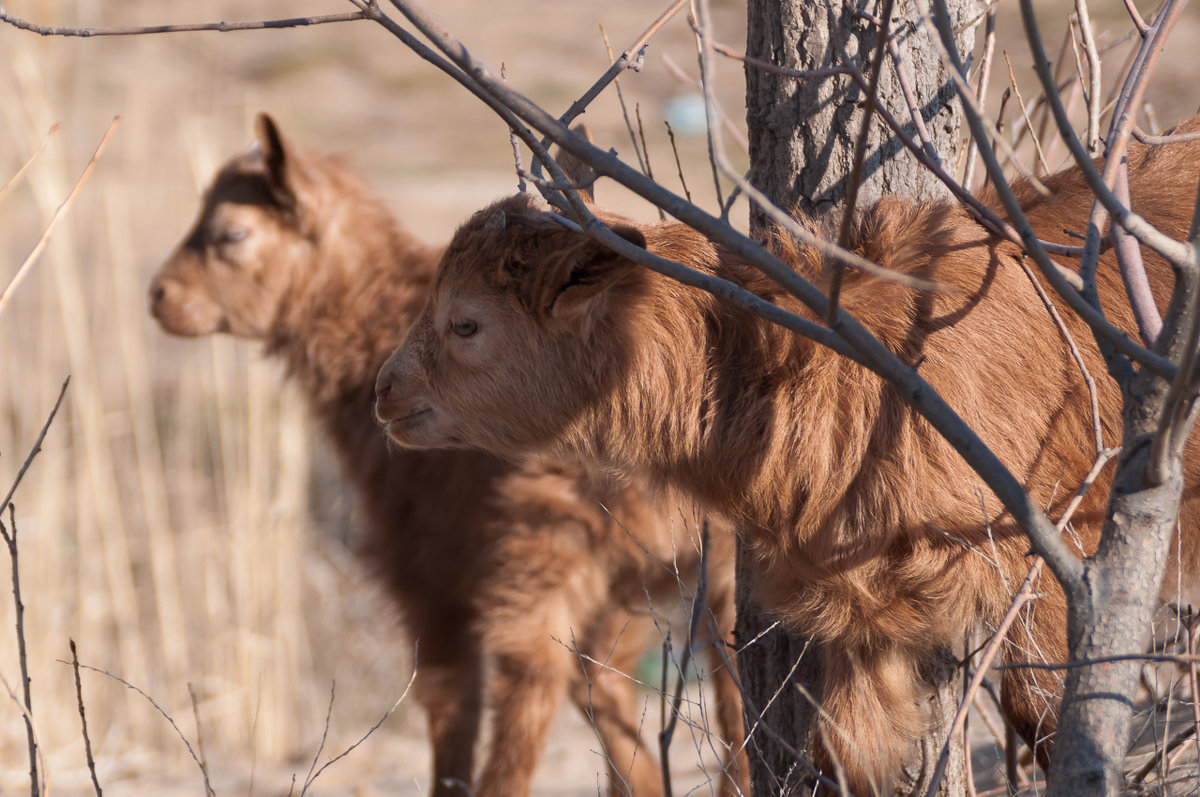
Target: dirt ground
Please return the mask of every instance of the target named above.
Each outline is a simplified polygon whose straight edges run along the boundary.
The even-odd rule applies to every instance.
[[[430,242],[446,239],[464,216],[516,187],[508,130],[482,105],[375,25],[360,23],[276,31],[174,34],[139,38],[41,38],[0,25],[0,184],[19,169],[53,122],[61,127],[43,169],[62,175],[20,187],[0,206],[0,263],[6,275],[19,264],[114,115],[122,118],[110,148],[71,214],[72,256],[60,239],[0,325],[0,474],[6,480],[68,369],[76,378],[66,443],[55,437],[23,490],[30,577],[26,580],[38,711],[54,795],[90,795],[69,672],[59,663],[67,636],[80,641],[86,659],[126,675],[162,698],[189,738],[196,739],[186,684],[197,683],[215,793],[284,795],[303,779],[321,737],[329,680],[337,680],[339,697],[327,750],[344,750],[382,714],[408,677],[410,653],[385,604],[353,561],[354,512],[300,406],[250,348],[221,340],[208,347],[163,338],[144,313],[143,286],[193,218],[199,191],[220,160],[248,145],[253,115],[267,109],[299,144],[345,152],[408,227]],[[563,111],[609,64],[600,26],[618,53],[668,4],[637,1],[439,0],[430,13],[519,89],[554,113]],[[687,185],[703,206],[715,202],[704,138],[695,127],[695,42],[681,16],[654,38],[641,71],[620,81],[631,117],[641,115],[655,173],[671,188],[680,185],[663,122],[672,120]],[[117,686],[86,679],[103,791],[110,795],[203,795],[199,773],[163,720]],[[46,25],[113,26],[278,18],[342,12],[350,5],[336,0],[5,0],[7,12]],[[404,706],[375,735],[320,777],[310,795],[417,795],[428,793],[428,754],[419,717]],[[164,630],[146,631],[160,599],[149,598],[151,561],[139,553],[154,534],[145,467],[134,452],[140,412],[162,439],[164,491],[180,553],[179,582],[190,654],[174,658]],[[558,720],[536,782],[537,795],[590,795],[604,792],[603,763],[588,725],[564,710]],[[1164,125],[1200,107],[1187,43],[1200,42],[1200,7],[1188,8],[1150,96]],[[0,711],[0,795],[28,789],[20,715],[10,706]],[[612,89],[584,117],[599,142],[629,156],[629,135]],[[681,737],[673,754],[676,794],[713,794],[713,778],[697,769],[696,743]],[[717,93],[735,129],[744,129],[743,68],[729,61],[718,64]],[[1018,36],[1015,3],[1001,0],[1001,40],[1028,95],[1033,85]],[[717,36],[738,50],[745,46],[745,2],[713,0]],[[600,184],[598,201],[643,221],[654,218],[653,208],[614,185]],[[112,471],[131,554],[119,562],[104,474]],[[293,567],[262,588],[264,550],[275,556],[285,544]],[[259,435],[266,454],[237,453],[224,424]],[[211,413],[184,424],[175,410],[202,388]],[[992,772],[996,763],[983,723],[977,721],[977,769]],[[0,675],[16,684],[14,648],[6,635],[0,645]],[[134,371],[126,334],[148,352],[148,373]],[[83,295],[68,302],[69,257],[77,258]],[[150,410],[140,409],[128,384],[141,378],[150,385]],[[1099,26],[1118,23],[1120,2],[1112,0],[1095,12]],[[658,698],[647,692],[647,739],[659,728]],[[240,408],[243,384],[262,398],[259,416]],[[1042,0],[1042,13],[1058,20],[1069,3]],[[253,505],[235,500],[241,485],[261,498]],[[213,631],[227,615],[242,624],[229,633]],[[119,591],[121,569],[130,571],[128,591]],[[746,164],[746,153],[732,143],[734,162]]]

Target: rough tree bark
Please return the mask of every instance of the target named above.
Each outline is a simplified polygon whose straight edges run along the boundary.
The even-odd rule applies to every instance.
[[[844,209],[855,144],[861,125],[865,95],[847,78],[797,80],[746,67],[748,125],[752,182],[780,207],[795,207],[812,216],[840,215]],[[804,755],[811,751],[814,711],[799,685],[819,701],[822,655],[818,646],[776,628],[742,650],[772,622],[752,601],[753,574],[743,564],[745,552],[740,556],[737,637],[740,667],[752,707],[765,710],[762,721]],[[865,76],[877,42],[877,27],[855,13],[879,17],[884,3],[868,0],[812,2],[808,0],[748,0],[748,55],[789,69],[809,70],[854,63]],[[920,110],[940,158],[952,167],[963,143],[953,87],[911,4],[897,2],[890,21]],[[889,193],[919,198],[943,195],[944,187],[876,123],[868,139],[858,206]],[[930,709],[937,732],[920,744],[904,790],[922,794],[962,691],[961,670],[948,652],[925,667],[932,683]],[[756,795],[799,794],[811,788],[811,780],[786,747],[759,728],[750,743],[753,788]],[[909,118],[894,67],[886,53],[878,99],[900,119]],[[964,794],[961,745],[955,751],[939,795]],[[973,16],[974,0],[949,0],[957,29]],[[959,53],[970,52],[975,35],[972,28],[960,33]],[[759,238],[766,218],[751,212],[751,233]],[[759,721],[748,705],[747,728]],[[910,121],[908,133],[916,138]]]

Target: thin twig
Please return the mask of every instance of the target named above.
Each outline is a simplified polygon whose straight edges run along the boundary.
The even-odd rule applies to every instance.
[[[996,22],[996,10],[994,6],[988,10],[986,21],[984,49],[975,94],[981,115],[986,112],[987,90],[990,82],[991,68],[996,40],[995,26]],[[970,191],[974,183],[974,176],[977,160],[975,149],[977,143],[972,137],[967,143],[968,151],[967,164],[963,179],[963,185]],[[997,130],[999,135],[1000,128],[997,123]]]
[[[512,148],[515,168],[518,184],[518,193],[525,193],[527,187],[524,179],[525,175],[522,160],[519,141],[516,130],[510,127],[509,132],[510,143]],[[505,65],[502,61],[500,69],[500,76],[501,80],[506,80],[506,70]]]
[[[679,718],[686,682],[686,676],[695,642],[700,620],[704,617],[707,604],[707,571],[710,535],[709,520],[707,516],[702,520],[700,556],[697,566],[697,580],[689,618],[688,633],[680,660],[675,690],[673,695],[669,721],[659,735],[660,759],[663,777],[664,793],[667,797],[672,797],[673,793],[669,765],[670,747]]]
[[[1054,289],[1066,300],[1070,307],[1082,316],[1095,333],[1117,351],[1163,375],[1173,375],[1176,369],[1174,363],[1155,352],[1146,349],[1106,319],[1101,311],[1067,281],[1060,268],[1050,258],[1047,251],[1035,234],[1006,180],[1001,167],[989,148],[983,146],[980,151],[992,179],[997,194],[1012,223],[1020,232],[1023,245]],[[945,39],[942,50],[952,61],[948,64],[951,72],[960,72],[962,65],[956,53],[949,51],[947,43],[953,43],[951,31],[943,19],[944,13],[935,16],[938,33]],[[987,140],[986,123],[974,113],[971,103],[963,102],[963,110],[973,135],[982,140]],[[1129,366],[1114,357],[1106,357],[1111,371],[1121,373],[1123,378],[1128,378]],[[1054,86],[1044,68],[1044,53],[1039,49],[1035,64],[1040,66],[1048,93]],[[1057,96],[1050,98],[1057,117],[1062,109]],[[945,0],[934,0],[943,6]],[[1094,168],[1089,160],[1086,166]],[[1029,0],[1022,0],[1023,7]],[[1065,559],[1058,564],[1066,565]]]
[[[714,99],[714,106],[723,123],[725,131],[730,135],[743,152],[748,152],[749,146],[746,136],[729,115],[722,104]],[[700,81],[692,78],[665,52],[661,57],[664,65],[669,73],[681,83],[703,93]]]
[[[1187,741],[1197,736],[1197,727],[1193,724],[1182,730],[1168,741],[1163,750],[1163,754],[1168,755],[1177,749]],[[1142,782],[1158,764],[1160,757],[1152,753],[1147,763],[1129,776],[1130,782]]]
[[[10,503],[12,498],[37,454],[41,452],[41,447],[48,430],[60,408],[70,381],[70,375],[64,381],[60,389],[60,393],[32,448],[26,458],[7,494],[0,504],[0,514],[4,511]]]
[[[692,198],[685,179],[676,141],[675,136],[669,121],[664,121],[677,168],[677,171],[686,200],[690,203]]]
[[[1198,760],[1200,762],[1200,677],[1196,663],[1192,663],[1188,669],[1191,691],[1191,704],[1193,719],[1192,729],[1195,733],[1195,743]],[[1200,633],[1200,623],[1194,615],[1187,635],[1187,651],[1189,655],[1195,657],[1197,652],[1197,638]]]
[[[884,0],[878,37],[871,63],[871,72],[868,82],[868,89],[858,136],[856,140],[838,241],[839,248],[849,249],[852,234],[868,139],[878,103],[878,88],[882,73],[883,53],[890,34],[889,26],[894,0]],[[825,323],[830,324],[836,316],[845,267],[840,263],[835,263],[829,289]]]
[[[209,782],[207,761],[203,741],[202,725],[200,718],[197,695],[190,681],[187,686],[192,707],[194,720],[196,725],[197,737],[197,744],[206,790],[210,794],[214,793]]]
[[[1012,159],[1013,164],[1033,189],[1043,196],[1047,196],[1050,192],[1033,173],[1025,169],[1005,137],[1001,136],[999,132],[989,120],[982,116],[981,110],[966,80],[957,52],[950,53],[953,40],[945,41],[939,35],[944,23],[948,29],[948,20],[939,20],[940,14],[932,14],[925,4],[928,0],[918,0],[914,5],[928,34],[929,39],[939,54],[956,89],[964,110],[979,119],[985,134],[978,137],[981,150],[986,142],[990,141],[998,145],[1005,154]],[[937,3],[938,7],[944,11],[943,3]]]
[[[1135,125],[1131,129],[1132,136],[1141,143],[1149,145],[1166,145],[1190,142],[1200,140],[1200,130],[1195,132],[1164,135],[1153,135],[1144,131],[1139,127]]]
[[[921,146],[912,141],[898,122],[884,106],[879,105],[876,111],[892,133],[917,160],[944,184],[969,213],[991,231],[1019,245],[1024,245],[1023,233],[1007,222],[992,209],[970,193],[944,169],[940,161],[930,158]],[[843,67],[807,71],[787,69],[746,55],[718,42],[712,42],[713,51],[742,63],[746,66],[795,79],[822,78],[838,75],[849,77],[865,92],[866,85],[861,75],[855,70]],[[1049,253],[1073,257],[1080,257],[1081,247],[1057,244],[1039,240],[1040,245]],[[1084,286],[1076,273],[1050,261],[1062,280],[1078,291]],[[747,181],[739,180],[735,183],[740,187]],[[1112,327],[1112,334],[1124,334]]]
[[[1126,9],[1130,16],[1132,22],[1140,35],[1144,37],[1149,33],[1149,25],[1147,24],[1132,0],[1123,0]]]
[[[77,197],[83,185],[94,169],[121,117],[114,117],[92,157],[67,197],[57,209],[36,245],[0,294],[0,314],[2,314],[17,287],[28,274],[46,246],[55,228]]]
[[[417,673],[417,647],[414,643],[413,671],[409,681],[402,693],[393,704],[375,724],[370,728],[356,741],[339,754],[329,760],[307,778],[300,792],[300,797],[304,795],[308,789],[325,770],[333,764],[345,757],[369,738],[395,711],[405,700],[415,681]],[[324,746],[324,734],[321,745]],[[331,689],[331,706],[332,704],[332,687]]]
[[[645,159],[629,115],[627,105],[623,95],[619,78],[614,76],[612,83],[616,91],[624,122],[632,144],[641,171],[649,178],[648,167]],[[605,28],[602,23],[599,28],[610,64],[616,64]]]
[[[645,46],[656,33],[691,0],[675,0],[663,13],[642,32],[638,37],[594,84],[559,117],[559,122],[568,128],[572,121],[585,111],[588,106],[598,95],[626,69],[640,70]],[[544,138],[543,146],[548,142]]]
[[[1088,113],[1088,149],[1094,157],[1100,153],[1100,136],[1099,131],[1102,77],[1101,72],[1101,60],[1096,44],[1086,0],[1075,0],[1076,13],[1079,31],[1082,39],[1088,64],[1089,82],[1086,94]]]
[[[640,111],[640,103],[635,103],[635,117],[637,121],[637,129],[642,151],[644,155],[647,178],[653,180],[655,179],[653,174],[649,151],[646,141],[643,123]],[[665,221],[666,217],[662,208],[656,208],[660,221]]]
[[[985,675],[1006,637],[1009,629],[1024,606],[1039,596],[1033,591],[1043,566],[1043,557],[1037,556],[1034,561],[1001,622],[981,655],[943,746],[925,797],[934,797],[949,760],[951,741],[961,730],[975,694],[981,685]],[[1056,525],[1056,530],[1061,533],[1066,527],[1085,495],[1105,465],[1118,453],[1119,449],[1107,449],[1101,451]]]
[[[1023,102],[1018,84],[1016,80],[1008,54],[1006,49],[1003,53],[1010,79],[1010,83],[1013,89],[1025,123],[1025,129],[1029,132],[1040,164],[1043,172],[1048,174],[1050,170],[1038,135],[1033,132],[1033,127],[1028,110]]]
[[[127,36],[167,33],[209,31],[223,32],[300,27],[363,20],[369,18],[362,12],[348,12],[327,15],[247,22],[224,22],[124,27],[74,27],[39,25],[11,15],[4,9],[0,7],[0,22],[5,22],[17,28],[43,36],[74,37]]]
[[[302,795],[311,781],[327,740],[331,722],[332,712],[335,700],[335,694],[336,682],[331,680],[330,696],[327,707],[327,711],[323,726],[322,736],[306,776],[304,786],[301,792]]]
[[[1059,97],[1053,93],[1054,80],[1046,69],[1045,53],[1031,0],[1020,0],[1020,7],[1035,69],[1046,93],[1048,105],[1058,125],[1060,137],[1067,145],[1080,171],[1102,207],[1112,218],[1114,222],[1122,225],[1134,237],[1173,264],[1183,263],[1187,257],[1187,247],[1159,231],[1143,218],[1121,205],[1109,189],[1110,182],[1095,166],[1070,126],[1070,121]],[[1166,0],[1164,10],[1155,21],[1152,34],[1143,45],[1142,51],[1154,53],[1156,45],[1168,31],[1183,5],[1176,0]],[[1136,100],[1144,89],[1151,59],[1147,58],[1144,67],[1135,67],[1131,74],[1139,76],[1135,86],[1123,92],[1129,100]],[[1107,143],[1107,161],[1119,160],[1124,151],[1120,130],[1128,130],[1117,125]],[[1155,366],[1157,372],[1166,375],[1174,371],[1173,367],[1165,371]],[[1084,258],[1080,270],[1089,266],[1088,258]],[[1095,323],[1088,317],[1088,323],[1095,327]]]
[[[1024,254],[1020,259],[1020,265],[1062,335],[1077,366],[1080,370],[1088,390],[1092,416],[1094,444],[1098,456],[1104,449],[1103,432],[1098,393],[1095,382],[1074,339],[1053,302],[1051,301],[1027,263]]]
[[[72,658],[72,665],[76,689],[77,701],[81,722],[83,739],[85,748],[86,762],[97,797],[102,797],[102,790],[98,778],[87,726],[80,674],[80,667],[77,654],[76,645],[73,639],[68,639]]]
[[[712,90],[707,59],[704,58],[705,42],[711,38],[702,30],[694,15],[689,14],[688,20],[694,34],[698,55],[700,78],[700,89],[704,100],[706,127],[706,141],[717,206],[723,208],[724,202],[720,176],[720,169],[717,163],[715,154],[720,133],[717,117],[715,96]]]
[[[15,610],[15,626],[18,648],[18,656],[22,682],[23,716],[26,728],[28,754],[29,752],[31,797],[37,797],[45,791],[40,785],[38,764],[39,750],[33,724],[33,714],[31,699],[31,680],[29,675],[27,645],[24,624],[24,606],[21,596],[17,537],[18,533],[13,504],[9,501],[7,505],[10,517],[11,534],[0,518],[0,534],[8,547],[11,563],[11,576]]]
[[[95,672],[105,676],[119,683],[142,697],[167,721],[185,746],[189,754],[200,769],[205,786],[205,790],[207,797],[216,797],[209,783],[208,773],[206,768],[188,740],[173,718],[148,694],[144,690],[116,675],[100,668],[85,664],[78,664],[80,668]],[[69,664],[69,662],[59,661],[64,664]]]
[[[901,53],[894,34],[887,38],[887,46],[893,62],[899,86],[915,130],[921,143],[922,147],[928,158],[940,167],[941,160],[919,107]]]
[[[1149,348],[1154,347],[1164,324],[1151,288],[1138,241],[1127,233],[1121,225],[1114,223],[1109,231],[1118,266],[1142,342]],[[1113,189],[1116,199],[1128,208],[1131,204],[1130,189],[1127,164],[1123,158],[1117,167]]]
[[[33,716],[26,708],[21,699],[6,678],[0,672],[0,683],[27,723],[33,726]],[[46,781],[46,773],[48,769],[42,747],[37,741],[36,728],[34,738],[37,758],[40,762],[40,782],[41,792],[44,796],[47,792],[45,785]]]

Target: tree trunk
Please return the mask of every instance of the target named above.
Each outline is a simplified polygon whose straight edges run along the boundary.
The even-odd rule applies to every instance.
[[[1082,587],[1069,603],[1067,634],[1070,661],[1098,663],[1067,669],[1059,726],[1047,793],[1060,797],[1115,797],[1124,786],[1124,760],[1130,742],[1135,693],[1142,662],[1119,657],[1146,651],[1152,638],[1153,616],[1173,537],[1178,533],[1179,511],[1184,479],[1181,455],[1170,456],[1160,484],[1150,480],[1151,442],[1158,430],[1171,384],[1144,368],[1124,390],[1124,427],[1122,444],[1099,549],[1086,561]],[[1160,342],[1163,352],[1177,361],[1187,336],[1190,319],[1176,325],[1169,313]],[[1180,276],[1185,288],[1177,293],[1191,305],[1198,275],[1192,270]],[[1182,440],[1190,436],[1194,415],[1177,420]]]
[[[747,66],[747,113],[752,181],[777,205],[819,217],[842,212],[866,98],[847,77],[799,80],[780,76]],[[807,757],[811,751],[814,714],[807,692],[819,702],[822,658],[819,646],[775,628],[745,648],[773,622],[752,600],[753,576],[739,555],[738,623],[739,668],[747,691],[747,728],[754,730],[749,746],[754,795],[800,794],[811,788],[812,780],[787,747]],[[748,55],[793,70],[809,70],[851,63],[866,76],[877,44],[877,27],[853,14],[853,8],[877,18],[884,4],[875,0],[821,0],[748,0]],[[937,153],[952,171],[962,144],[954,92],[936,52],[910,3],[896,3],[891,19],[910,83]],[[876,121],[868,139],[858,206],[887,194],[923,198],[944,195],[945,188]],[[930,704],[934,730],[914,758],[905,791],[923,793],[962,690],[960,668],[945,666],[946,656],[938,656],[924,668],[934,682]],[[894,69],[885,49],[878,99],[917,139]],[[959,796],[965,791],[960,740],[938,794]],[[958,29],[973,15],[975,0],[947,0]],[[766,217],[752,210],[750,231],[760,238]],[[960,34],[959,51],[968,53],[974,41],[973,28]]]

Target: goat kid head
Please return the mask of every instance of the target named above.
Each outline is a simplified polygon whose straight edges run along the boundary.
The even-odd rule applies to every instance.
[[[302,157],[289,146],[270,117],[261,113],[256,120],[257,143],[250,151],[229,161],[218,173],[206,193],[199,217],[188,234],[152,279],[148,295],[150,313],[169,334],[196,336],[225,331],[246,338],[266,338],[288,288],[311,261],[312,240],[304,226],[311,179]]]
[[[376,385],[376,415],[392,439],[400,445],[419,447],[475,447],[506,456],[555,447],[574,421],[619,381],[613,361],[628,330],[621,326],[627,290],[643,276],[634,263],[535,204],[535,200],[523,194],[507,198],[476,214],[457,231],[444,255],[423,313],[381,370]],[[644,232],[627,221],[609,216],[609,228],[633,244],[646,247]]]

